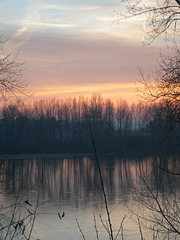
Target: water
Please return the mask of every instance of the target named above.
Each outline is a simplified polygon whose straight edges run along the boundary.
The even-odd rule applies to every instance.
[[[96,161],[93,157],[86,157],[64,158],[52,159],[48,158],[39,159],[35,157],[30,159],[0,160],[0,181],[1,179],[0,192],[1,206],[4,206],[15,201],[17,195],[20,200],[22,209],[25,205],[25,211],[33,212],[37,201],[40,203],[37,210],[37,216],[31,239],[52,240],[77,240],[82,239],[81,230],[86,239],[97,240],[95,224],[99,235],[99,239],[109,239],[108,234],[103,225],[100,216],[106,225],[107,217]],[[124,158],[108,156],[100,158],[100,162],[104,184],[107,196],[109,209],[115,235],[121,225],[123,218],[125,218],[123,225],[123,233],[121,230],[117,239],[122,239],[122,233],[125,240],[133,240],[140,239],[139,229],[136,217],[132,212],[136,212],[139,208],[139,204],[135,199],[137,188],[146,192],[147,190],[139,178],[140,175],[145,176],[153,189],[157,188],[157,184],[163,188],[163,194],[166,189],[171,189],[171,184],[175,187],[172,178],[170,179],[166,174],[162,176],[162,172],[157,167],[157,162],[160,159],[150,157],[146,158],[128,157]],[[27,205],[29,204],[22,205],[27,199],[32,206]],[[65,213],[64,217],[59,218],[58,213],[61,215]],[[148,237],[146,232],[142,233]]]

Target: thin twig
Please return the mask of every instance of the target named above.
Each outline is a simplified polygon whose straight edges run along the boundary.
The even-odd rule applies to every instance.
[[[96,222],[96,218],[94,213],[93,211],[94,223],[96,225],[94,225],[96,233],[96,236],[97,240],[99,240],[98,231]]]
[[[110,237],[110,233],[108,228],[105,224],[102,218],[101,214],[99,214],[100,219],[103,226],[109,235]]]
[[[13,211],[9,225],[5,236],[4,240],[6,240],[9,234],[10,229],[14,222],[15,215],[17,208],[17,206],[19,198],[18,196],[16,199],[16,201],[14,205]]]
[[[110,232],[110,239],[112,240],[114,239],[113,235],[113,231],[112,226],[110,215],[108,207],[107,198],[104,186],[103,178],[102,177],[101,168],[99,162],[98,155],[97,157],[97,152],[95,144],[93,135],[91,125],[89,122],[89,127],[90,131],[91,139],[94,151],[96,161],[98,168],[99,175],[101,183],[101,186],[104,198],[105,206],[108,219],[108,221]]]
[[[36,217],[37,215],[37,211],[39,204],[39,189],[38,191],[38,195],[36,204],[35,209],[33,214],[33,218],[30,230],[29,235],[27,239],[30,240],[34,226]]]
[[[139,229],[140,234],[141,238],[141,240],[144,240],[142,232],[142,230],[139,218],[137,215]]]
[[[83,237],[84,240],[86,240],[81,228],[77,219],[76,217],[76,221],[80,232],[82,237]]]
[[[123,240],[123,223],[126,217],[127,216],[124,216],[121,222],[120,226],[116,235],[114,238],[114,240],[116,240],[119,235],[119,234],[121,230],[122,236],[121,234]]]

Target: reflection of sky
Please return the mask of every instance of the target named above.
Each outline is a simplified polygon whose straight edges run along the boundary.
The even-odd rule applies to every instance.
[[[101,190],[97,167],[94,158],[90,157],[77,157],[77,158],[47,159],[31,159],[23,160],[3,160],[1,163],[2,172],[0,176],[3,180],[4,187],[3,194],[6,195],[7,193],[12,194],[17,193],[22,194],[31,192],[31,190],[38,190],[38,183],[41,185],[40,190],[40,194],[51,201],[54,201],[54,197],[59,199],[62,197],[63,201],[67,201],[67,205],[77,204],[79,199],[81,199],[81,208],[85,207],[86,201],[94,202],[98,197],[100,189]],[[139,168],[143,169],[145,174],[151,175],[152,167],[152,160],[150,159],[142,161],[134,161],[134,159],[127,159],[115,158],[103,158],[101,162],[101,169],[108,195],[111,196],[111,204],[128,192],[130,193],[132,189],[132,184],[137,184],[137,179],[139,175]],[[103,203],[103,198],[100,198]]]
[[[66,97],[85,94],[92,94],[92,92],[100,92],[108,96],[121,97],[129,99],[131,94],[131,102],[133,99],[135,87],[131,88],[138,77],[137,69],[137,65],[144,65],[147,70],[151,70],[154,66],[158,52],[157,48],[145,47],[140,46],[142,34],[139,27],[143,26],[143,19],[139,19],[124,21],[119,24],[113,23],[114,12],[121,8],[119,1],[115,0],[109,1],[104,0],[84,1],[28,0],[2,0],[0,4],[0,26],[2,35],[6,37],[10,38],[9,47],[16,50],[20,49],[20,56],[26,60],[26,68],[24,76],[33,92],[35,97]],[[131,84],[127,91],[120,87],[116,91],[108,90],[104,84],[110,84],[121,83]],[[73,93],[72,89],[89,86],[89,90],[84,92],[80,90]],[[66,89],[66,94],[61,92],[62,87]],[[50,90],[45,93],[44,88]]]
[[[8,203],[8,199],[15,198],[15,195],[20,196],[21,201],[28,200],[33,206],[28,208],[32,211],[36,203],[38,192],[39,190],[40,203],[44,203],[39,206],[38,211],[38,216],[35,223],[35,231],[33,236],[40,239],[47,240],[51,239],[55,240],[59,240],[59,235],[65,240],[73,239],[76,240],[81,238],[75,220],[77,217],[86,237],[94,240],[94,227],[93,212],[95,213],[99,232],[102,236],[101,239],[106,239],[106,233],[99,218],[100,213],[105,220],[107,219],[97,166],[94,158],[88,157],[75,157],[77,158],[45,159],[34,159],[20,160],[16,159],[8,160],[1,160],[0,165],[1,169],[0,174],[1,183],[0,204]],[[103,179],[112,220],[116,233],[124,216],[127,215],[124,227],[125,231],[128,236],[124,239],[139,239],[138,226],[128,219],[132,217],[132,213],[127,210],[132,208],[134,212],[138,206],[138,202],[134,198],[140,185],[146,191],[145,185],[139,182],[139,176],[146,176],[151,188],[157,191],[157,185],[163,186],[163,184],[159,184],[163,180],[164,186],[162,194],[166,193],[170,188],[172,192],[171,181],[172,180],[174,190],[176,187],[173,180],[174,176],[167,176],[166,172],[157,169],[157,160],[150,157],[146,159],[138,158],[103,157],[100,163]],[[60,220],[57,214],[59,212],[65,212],[65,217]]]

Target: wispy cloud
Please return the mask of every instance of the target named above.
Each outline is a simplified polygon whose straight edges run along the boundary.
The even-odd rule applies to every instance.
[[[73,9],[80,10],[91,10],[98,9],[101,7],[97,5],[88,4],[90,5],[78,4],[77,2],[73,4],[72,2],[67,2],[64,4],[55,4],[45,3],[41,4],[43,3],[33,2],[35,3],[32,3],[34,7],[38,8],[38,10],[61,10],[59,11],[64,10],[75,10]]]
[[[40,97],[49,96],[68,96],[84,94],[92,94],[92,92],[100,92],[106,95],[123,96],[126,95],[132,96],[134,82],[137,78],[137,65],[143,65],[149,70],[153,69],[158,52],[157,48],[143,48],[134,44],[137,39],[141,40],[141,32],[138,32],[135,24],[139,23],[142,19],[130,20],[130,24],[126,22],[121,22],[121,24],[113,24],[113,10],[118,9],[119,1],[115,0],[67,0],[22,0],[22,6],[14,4],[14,8],[10,8],[12,0],[8,0],[9,4],[4,11],[8,17],[4,18],[2,9],[0,7],[0,20],[3,19],[4,29],[11,25],[11,35],[12,33],[11,44],[13,48],[20,47],[21,55],[26,58],[26,71],[24,77],[29,83],[36,95]],[[131,81],[132,85],[128,85]]]
[[[10,37],[9,41],[10,39],[10,41],[16,43],[13,46],[14,49],[20,49],[20,47],[21,47],[27,42],[28,42],[31,37],[30,34],[25,34],[28,33],[28,29],[27,27],[23,27],[19,29]]]
[[[98,25],[99,30],[102,30],[104,28],[102,24],[112,20],[110,20],[113,9],[117,7],[117,1],[97,1],[99,0],[93,1],[62,1],[59,3],[52,1],[48,1],[28,0],[28,7],[24,15],[22,22],[24,26],[28,25],[28,27],[46,28],[76,28],[76,31],[82,32],[86,30],[96,28],[94,27]]]
[[[22,27],[22,28],[17,30],[17,32],[11,37],[14,39],[18,37],[22,34],[27,31],[27,27]]]
[[[48,32],[32,35],[30,41],[27,41],[21,50],[21,52],[27,59],[27,64],[26,77],[31,84],[37,87],[44,86],[52,86],[68,84],[70,86],[75,85],[79,86],[84,83],[91,84],[99,83],[100,84],[111,84],[129,82],[135,81],[138,78],[137,65],[142,65],[147,69],[152,70],[156,62],[155,61],[158,52],[157,48],[148,47],[144,48],[135,46],[128,43],[123,43],[122,39],[111,38],[107,36],[97,36],[92,39],[87,37],[83,38],[83,36],[68,36],[54,34],[48,35]],[[24,36],[21,36],[23,41]]]
[[[64,98],[80,96],[87,96],[87,97],[91,96],[94,92],[102,94],[104,98],[110,98],[114,101],[115,101],[121,98],[123,99],[127,99],[127,101],[132,102],[138,101],[135,93],[136,89],[134,83],[109,83],[103,84],[103,85],[98,83],[94,84],[90,84],[72,85],[58,85],[54,87],[50,86],[42,87],[41,89],[37,88],[34,91],[34,97],[37,98],[41,98],[45,97],[52,98]],[[140,88],[142,87],[139,83],[138,87]]]
[[[25,20],[23,22],[25,25],[36,26],[52,27],[55,28],[71,28],[76,27],[76,24],[61,24],[55,23],[45,22],[37,21],[39,22],[35,21]]]
[[[26,29],[29,31],[39,31],[46,30],[52,32],[56,32],[58,28],[70,33],[72,30],[81,33],[90,33],[99,32],[111,35],[121,36],[126,33],[126,38],[130,36],[129,32],[129,28],[127,24],[123,24],[119,25],[113,24],[113,19],[112,17],[113,13],[113,9],[118,11],[119,5],[118,1],[114,0],[111,1],[107,0],[94,0],[90,1],[86,0],[82,0],[78,1],[74,0],[63,0],[59,1],[53,0],[30,0],[18,2],[18,10],[15,3],[13,3],[14,9],[10,7],[13,0],[9,0],[8,8],[6,5],[6,9],[0,9],[0,17],[5,12],[8,17],[1,17],[3,21],[3,23],[10,25],[14,28],[14,24],[19,28],[21,25],[21,29]],[[20,30],[17,34],[21,34]],[[12,23],[12,17],[14,20]]]

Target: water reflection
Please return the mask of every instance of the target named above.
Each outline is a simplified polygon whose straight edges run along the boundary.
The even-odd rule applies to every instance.
[[[41,213],[57,213],[58,209],[64,210],[71,209],[72,214],[70,219],[75,219],[79,210],[82,218],[83,214],[87,216],[91,211],[103,211],[104,207],[104,202],[96,163],[94,157],[78,157],[74,158],[46,159],[38,159],[0,160],[0,191],[1,201],[5,202],[17,195],[28,198],[33,203],[36,199],[38,193],[42,202],[46,201],[45,205],[40,210]],[[111,210],[115,208],[121,203],[119,210],[111,213],[115,215],[115,221],[119,221],[119,215],[124,213],[123,201],[132,205],[132,197],[134,193],[134,189],[142,188],[140,178],[145,176],[152,189],[164,192],[171,191],[175,188],[179,188],[175,176],[166,172],[161,170],[158,165],[165,169],[175,171],[177,168],[173,159],[169,159],[165,161],[159,157],[146,157],[148,158],[136,157],[121,158],[119,157],[109,156],[100,158],[100,163],[109,205]],[[47,221],[53,221],[50,216]],[[73,211],[77,212],[73,215]],[[72,221],[71,226],[72,229]]]
[[[1,188],[2,194],[6,195],[28,193],[39,188],[40,194],[49,199],[52,199],[60,197],[65,200],[70,199],[77,201],[81,200],[81,204],[85,204],[86,200],[92,201],[101,200],[103,199],[96,196],[101,195],[101,189],[100,180],[98,174],[98,170],[94,158],[90,157],[78,157],[74,158],[48,159],[0,160],[0,172]],[[163,174],[162,170],[158,168],[157,164],[160,159],[151,157],[147,158],[130,158],[108,157],[102,157],[100,161],[105,187],[109,197],[110,202],[117,198],[121,197],[122,195],[130,195],[134,185],[137,189],[139,182],[139,175],[148,177],[152,187],[162,186],[172,183],[172,177],[167,174]],[[163,163],[164,168],[167,167],[172,169],[172,165],[170,162],[166,162],[166,167]]]

